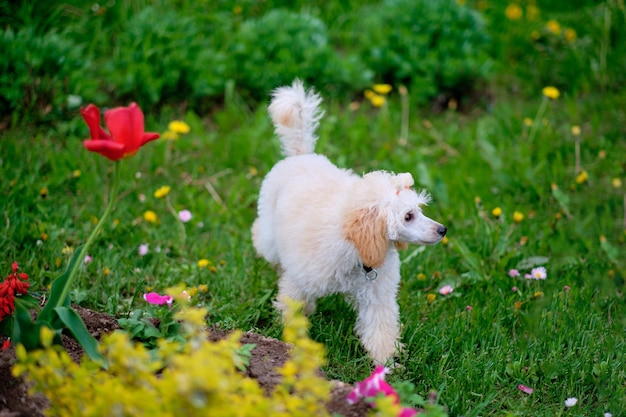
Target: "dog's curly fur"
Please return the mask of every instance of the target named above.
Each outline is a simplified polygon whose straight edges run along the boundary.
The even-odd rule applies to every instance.
[[[311,90],[307,91],[297,79],[292,86],[275,89],[269,109],[285,158],[274,166],[262,183],[258,205],[258,217],[253,226],[253,243],[258,253],[277,267],[280,275],[276,307],[284,311],[287,298],[303,302],[305,314],[313,313],[318,298],[334,293],[347,294],[358,312],[355,330],[372,359],[383,364],[396,354],[399,335],[399,311],[396,298],[400,277],[400,264],[398,248],[410,243],[425,245],[437,243],[446,233],[445,227],[423,215],[421,207],[431,200],[426,191],[414,192],[412,174],[405,173],[396,175],[385,171],[377,171],[361,176],[335,166],[326,157],[314,153],[315,132],[322,114],[319,107],[322,99]]]

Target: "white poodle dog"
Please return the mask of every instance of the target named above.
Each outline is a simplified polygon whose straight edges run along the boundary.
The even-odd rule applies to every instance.
[[[319,108],[322,99],[311,90],[307,91],[297,79],[291,87],[281,87],[274,91],[269,109],[285,158],[274,166],[263,181],[258,202],[258,217],[253,226],[253,242],[257,252],[277,268],[280,275],[276,307],[284,312],[286,299],[304,302],[304,314],[312,314],[317,298],[336,293],[345,293],[358,312],[355,329],[369,355],[376,362],[384,364],[397,353],[399,333],[399,310],[396,299],[400,278],[400,262],[398,249],[409,243],[427,245],[438,243],[446,233],[446,227],[423,215],[421,207],[431,200],[425,191],[415,192],[411,187],[414,182],[410,173],[395,174],[378,170],[362,176],[335,166],[325,156],[314,154],[315,131],[322,113]]]

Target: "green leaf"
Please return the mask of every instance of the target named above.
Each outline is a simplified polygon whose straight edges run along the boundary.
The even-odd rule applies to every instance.
[[[82,319],[75,310],[70,307],[61,306],[53,309],[65,326],[71,332],[73,336],[82,347],[87,355],[95,362],[106,368],[106,362],[104,356],[98,351],[98,342],[88,331]]]
[[[74,253],[64,273],[53,281],[49,298],[38,317],[38,321],[52,324],[55,317],[53,311],[57,305],[70,306],[70,301],[69,296],[59,304],[59,302],[65,286],[66,286],[72,270],[79,259],[81,252],[81,248],[77,248]]]

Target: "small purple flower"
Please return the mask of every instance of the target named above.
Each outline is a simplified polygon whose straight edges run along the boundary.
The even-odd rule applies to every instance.
[[[151,292],[143,295],[144,300],[150,304],[157,305],[162,305],[166,304],[171,305],[174,301],[173,297],[172,297],[168,295],[161,295],[155,292]]]
[[[531,388],[527,386],[520,384],[518,385],[518,389],[527,394],[533,394],[534,391],[533,388]]]
[[[466,309],[467,312],[471,312],[473,309],[474,308],[470,305],[468,305],[467,304]]]
[[[511,290],[513,291],[511,292],[517,292],[518,290],[519,289],[515,286],[513,286]]]
[[[93,259],[90,255],[86,255],[83,261],[85,265],[86,265],[90,264],[93,260]]]
[[[454,291],[453,287],[452,287],[449,285],[444,285],[439,291],[440,294],[443,295],[448,295]]]
[[[141,244],[139,247],[139,254],[140,256],[144,256],[148,254],[149,250],[149,244]]]
[[[511,269],[510,271],[509,269],[508,275],[511,277],[518,277],[520,276],[520,272],[516,269]]]
[[[566,285],[564,287],[564,291],[567,292],[571,291],[570,290],[570,286]]]
[[[531,270],[531,275],[533,279],[541,280],[545,280],[547,276],[546,268],[542,266],[538,267]]]
[[[181,222],[185,223],[191,220],[192,216],[192,213],[188,210],[184,209],[186,210],[181,210],[178,214],[178,216]]]

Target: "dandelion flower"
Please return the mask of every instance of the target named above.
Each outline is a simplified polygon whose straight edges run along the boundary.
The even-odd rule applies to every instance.
[[[421,272],[417,274],[417,279],[421,281],[427,280],[427,278],[426,274],[425,274]]]
[[[176,132],[169,130],[168,130],[161,134],[162,139],[167,140],[174,141],[178,139],[179,137],[179,136]]]
[[[77,169],[72,172],[72,176],[73,178],[77,178],[81,176],[81,170]]]
[[[586,171],[584,170],[583,170],[576,176],[575,181],[578,184],[582,184],[588,181],[588,175]]]
[[[444,285],[439,291],[440,294],[443,295],[447,295],[451,294],[454,290],[450,285]]]
[[[144,256],[148,254],[149,250],[149,244],[141,244],[139,247],[138,251],[140,256]]]
[[[492,210],[492,215],[497,218],[499,218],[502,214],[502,209],[499,207],[497,207]]]
[[[616,188],[621,188],[622,184],[622,182],[620,178],[613,178],[611,182],[613,187]]]
[[[551,19],[546,24],[546,29],[550,32],[558,36],[561,32],[561,27],[559,23],[555,20]]]
[[[534,268],[531,271],[531,277],[538,280],[541,279],[541,280],[545,280],[547,276],[546,268],[542,266]]]
[[[386,100],[384,96],[376,94],[375,94],[369,98],[370,103],[375,107],[382,107],[386,102]]]
[[[447,245],[449,244],[449,240],[447,236],[444,236],[441,241],[442,245],[446,246]]]
[[[581,130],[580,126],[576,125],[574,125],[571,127],[571,131],[572,135],[577,136],[579,136],[581,134]]]
[[[523,15],[523,11],[522,9],[518,4],[514,3],[511,3],[506,7],[505,12],[505,16],[510,20],[517,20],[521,19]]]
[[[436,295],[434,293],[431,293],[427,294],[427,300],[429,303],[434,301],[436,299]]]
[[[392,86],[389,84],[374,84],[373,87],[374,92],[379,93],[377,94],[385,95],[392,91]]]
[[[575,41],[577,37],[577,34],[575,30],[571,28],[568,28],[564,30],[564,37],[566,41],[571,43]]]
[[[534,294],[534,298],[539,298],[543,296],[545,294],[541,291],[536,291]]]
[[[542,94],[546,97],[550,99],[555,100],[560,96],[560,91],[555,87],[551,86],[547,86],[542,89]]]
[[[513,214],[513,220],[515,223],[519,223],[523,221],[524,217],[524,214],[518,211],[515,211]]]
[[[192,213],[188,210],[184,209],[186,210],[181,210],[178,214],[178,216],[181,222],[185,223],[191,220],[192,216]]]
[[[168,130],[179,134],[185,134],[190,132],[190,126],[186,123],[184,121],[174,120],[175,121],[171,121],[168,125]]]
[[[572,398],[567,398],[564,403],[565,405],[565,407],[570,408],[576,405],[578,401],[579,400],[575,397],[570,397]]]
[[[171,187],[166,185],[157,189],[154,193],[154,197],[157,198],[163,198],[168,195],[171,189]]]
[[[523,124],[528,127],[532,126],[533,124],[533,119],[529,118],[530,117],[525,117],[523,120]]]
[[[155,212],[150,210],[148,210],[144,212],[143,216],[144,220],[150,223],[156,223],[158,218]]]
[[[197,262],[197,266],[200,268],[206,267],[210,265],[210,261],[207,259],[201,259]]]

